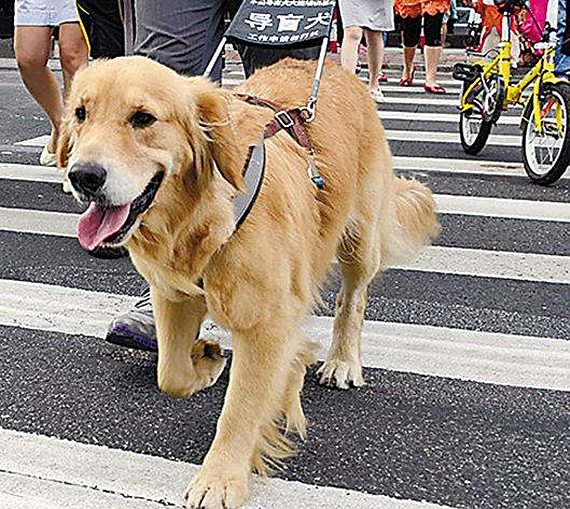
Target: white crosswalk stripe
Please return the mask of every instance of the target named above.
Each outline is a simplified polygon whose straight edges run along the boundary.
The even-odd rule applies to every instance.
[[[427,248],[416,260],[397,266],[396,268],[448,274],[468,275],[478,277],[490,277],[531,281],[570,284],[570,257],[528,253],[491,251],[450,247],[432,247]],[[0,208],[0,230],[75,238],[78,218],[77,214],[9,208]]]
[[[566,310],[570,292],[570,259],[565,231],[570,221],[569,174],[563,176],[558,187],[546,189],[531,185],[519,160],[495,160],[484,155],[506,146],[512,151],[521,146],[517,115],[503,115],[480,157],[460,155],[457,113],[449,107],[458,105],[459,86],[447,72],[441,81],[449,93],[442,97],[424,94],[420,78],[413,88],[397,87],[397,69],[382,88],[386,98],[377,111],[390,142],[422,142],[425,148],[409,147],[418,143],[393,143],[396,172],[412,174],[431,184],[443,224],[457,225],[459,232],[443,231],[441,242],[426,249],[418,259],[396,268],[370,290],[370,316],[364,322],[362,355],[364,366],[371,372],[421,377],[405,383],[434,387],[445,384],[466,384],[486,398],[498,393],[494,418],[513,390],[512,399],[564,397],[570,392],[570,313]],[[0,273],[0,330],[21,331],[63,345],[71,338],[103,338],[114,315],[129,309],[138,299],[126,290],[113,289],[103,280],[124,277],[114,273],[114,262],[101,262],[101,269],[67,269],[64,255],[74,249],[79,208],[60,198],[61,171],[12,159],[0,160],[0,180],[8,190],[0,196],[0,247],[7,263]],[[128,445],[109,448],[99,444],[95,427],[90,438],[75,441],[73,433],[20,426],[9,405],[0,411],[0,507],[58,509],[71,506],[126,508],[182,507],[179,495],[199,460],[174,461],[150,445],[144,452]],[[419,493],[410,488],[417,480],[399,480],[398,490],[383,491],[381,480],[375,488],[366,483],[338,481],[324,472],[309,482],[279,479],[255,481],[252,508],[345,508],[349,509],[466,507],[480,505],[461,490],[472,483],[489,493],[492,482],[467,477],[458,494],[447,499],[436,494],[439,477],[434,476]],[[334,319],[319,310],[302,324],[305,335],[322,344],[317,357],[323,359],[330,344]],[[230,334],[207,320],[203,334],[231,349]],[[14,150],[36,151],[46,143],[48,135],[14,141]],[[504,469],[515,459],[500,455],[488,441],[476,442],[486,458],[499,456]],[[546,489],[535,506],[549,507],[570,505],[570,498],[550,499]],[[37,243],[53,247],[53,252],[36,260],[23,246]],[[377,398],[402,398],[386,384],[368,387]],[[455,146],[454,157],[429,157],[429,148]],[[461,236],[461,230],[472,232],[479,227],[480,246]],[[242,82],[241,72],[233,72],[223,81],[228,88]],[[461,440],[463,421],[459,422],[453,434],[448,436],[448,445]],[[533,438],[538,448],[553,441],[546,435]],[[383,446],[391,458],[390,444],[371,444],[366,455]],[[524,481],[514,477],[511,493],[523,489]],[[327,448],[334,438],[326,435],[319,447]],[[12,353],[0,336],[0,352]],[[438,463],[432,471],[447,471],[446,463]],[[403,456],[413,472],[416,459]],[[491,500],[492,506],[507,507],[502,501]],[[434,454],[426,437],[426,455]],[[445,397],[434,389],[432,400]],[[77,425],[66,415],[68,429]],[[371,427],[382,427],[382,415]],[[537,240],[527,237],[534,227]],[[484,422],[486,417],[478,415],[473,421]],[[69,353],[60,345],[62,359]],[[94,288],[85,284],[86,273]],[[520,430],[522,441],[531,439]],[[339,452],[339,461],[350,462]],[[35,190],[25,196],[23,188]],[[437,411],[447,411],[446,402]]]
[[[570,343],[564,340],[527,337],[437,327],[366,321],[363,333],[363,360],[366,367],[404,371],[491,383],[570,391],[570,381],[567,368],[570,362]],[[104,337],[109,323],[116,314],[127,310],[138,300],[133,297],[44,284],[0,279],[0,325],[59,332],[65,334]],[[318,356],[322,361],[329,345],[333,318],[313,316],[306,320],[303,327],[305,334],[322,345]],[[231,341],[227,332],[209,321],[205,326],[207,336],[218,339],[227,348],[231,348]]]

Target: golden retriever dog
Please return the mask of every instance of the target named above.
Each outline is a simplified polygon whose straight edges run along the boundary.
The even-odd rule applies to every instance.
[[[320,288],[336,258],[343,282],[337,299],[332,345],[318,375],[322,384],[342,388],[363,385],[361,337],[368,285],[375,276],[391,264],[414,255],[439,232],[432,195],[423,184],[394,176],[389,148],[372,99],[360,81],[333,63],[325,66],[315,120],[307,125],[325,187],[319,191],[307,176],[308,154],[285,131],[265,140],[267,164],[259,195],[243,224],[236,229],[233,201],[244,189],[244,173],[249,152],[274,114],[269,108],[249,104],[203,78],[186,78],[142,56],[98,62],[77,74],[68,99],[65,122],[58,149],[59,167],[66,167],[75,198],[90,205],[77,225],[80,243],[88,250],[101,246],[126,246],[135,267],[150,285],[159,345],[157,376],[159,389],[175,397],[186,397],[215,383],[225,363],[217,344],[194,340],[206,314],[232,334],[233,348],[229,385],[214,439],[198,474],[192,479],[185,494],[187,508],[236,508],[248,498],[252,471],[266,473],[292,450],[286,432],[305,433],[305,420],[300,399],[306,368],[313,360],[315,346],[300,332],[300,323],[318,301]],[[310,94],[315,64],[288,59],[257,72],[240,87],[240,92],[273,101],[288,109],[304,105]]]

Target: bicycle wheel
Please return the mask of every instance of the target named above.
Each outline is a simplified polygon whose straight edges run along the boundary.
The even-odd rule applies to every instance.
[[[550,185],[559,179],[567,169],[570,162],[570,132],[568,115],[570,114],[570,85],[563,83],[549,84],[540,98],[540,113],[542,120],[542,133],[540,133],[536,124],[533,111],[530,112],[528,121],[524,127],[522,144],[524,165],[527,174],[533,182],[543,185]]]
[[[477,84],[467,98],[466,102],[474,107],[460,113],[460,134],[461,144],[465,152],[471,155],[476,155],[483,149],[491,132],[493,124],[497,121],[500,116],[504,97],[504,84],[502,78],[497,75],[488,82],[489,87],[487,92],[481,83]],[[466,83],[464,87],[466,91],[470,84]]]

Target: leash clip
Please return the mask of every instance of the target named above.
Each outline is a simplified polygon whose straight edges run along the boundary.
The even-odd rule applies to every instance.
[[[315,116],[315,110],[314,105],[310,105],[303,107],[299,108],[300,114],[304,122],[308,123],[314,120]]]

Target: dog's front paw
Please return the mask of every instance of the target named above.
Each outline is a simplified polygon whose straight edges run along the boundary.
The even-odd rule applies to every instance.
[[[160,390],[173,397],[188,397],[201,390],[210,387],[217,381],[225,366],[226,360],[223,355],[223,351],[219,344],[215,342],[207,340],[198,340],[194,344],[191,354],[192,365],[188,365],[185,370],[181,367],[178,369],[174,369],[170,366],[166,369],[159,369],[158,378],[158,383]]]
[[[365,383],[362,376],[362,368],[360,363],[334,359],[329,359],[323,363],[317,372],[319,384],[342,389],[347,389],[352,386],[363,386]]]
[[[217,381],[225,366],[226,360],[223,354],[223,350],[219,344],[210,340],[198,340],[193,347],[191,356],[196,376],[203,388],[210,387]]]
[[[249,496],[249,475],[237,476],[229,475],[221,471],[213,473],[207,473],[201,470],[191,481],[184,495],[186,502],[186,508],[191,509],[233,509],[242,505]]]

